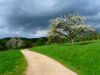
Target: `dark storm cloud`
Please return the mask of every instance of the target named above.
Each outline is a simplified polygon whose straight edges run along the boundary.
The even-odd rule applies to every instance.
[[[40,28],[44,29],[48,27],[48,22],[50,19],[50,17],[36,17],[24,14],[25,15],[16,15],[18,16],[14,15],[8,18],[9,20],[9,25],[10,23],[12,28],[15,27],[20,28],[18,27],[22,27],[25,29],[23,30],[29,31],[31,31],[33,29],[40,29]],[[13,26],[12,27],[12,25],[13,25]],[[27,29],[28,30],[26,30],[26,29]]]
[[[85,16],[90,17],[88,21],[90,22],[88,23],[95,24],[96,26],[96,23],[98,28],[99,26],[100,20],[99,22],[100,16],[100,7],[99,9],[100,5],[100,1],[98,0],[92,0],[94,1],[90,0],[41,0],[43,1],[39,0],[0,0],[0,27],[3,27],[1,31],[5,30],[5,28],[7,32],[5,32],[8,36],[9,34],[8,32],[14,32],[23,36],[34,37],[39,37],[43,35],[39,34],[41,35],[38,34],[41,33],[41,32],[45,34],[44,32],[47,32],[48,28],[48,21],[53,18],[59,16],[74,13],[78,13]],[[29,36],[32,35],[34,36]]]
[[[75,0],[71,1],[68,0],[68,4],[66,0],[57,1],[57,0],[47,0],[46,3],[46,5],[44,1],[43,3],[43,5],[40,0],[36,1],[31,1],[29,2],[26,0],[27,1],[23,0],[20,2],[21,1],[16,1],[19,2],[15,4],[13,8],[13,12],[8,18],[8,20],[11,25],[11,27],[19,27],[17,28],[21,27],[19,26],[24,27],[25,31],[27,28],[30,30],[34,28],[47,28],[48,26],[48,21],[58,15],[58,16],[61,15],[70,13],[74,13],[82,10],[79,10],[83,8],[78,6],[84,6],[83,5],[87,6],[88,4],[88,2],[84,0],[85,1],[82,1],[78,0],[79,4],[80,5],[77,5],[77,2]],[[47,9],[51,9],[50,11]],[[52,3],[50,4],[49,2],[50,2]],[[43,6],[47,5],[46,6],[46,7]],[[38,4],[39,3],[40,3],[42,4]],[[49,1],[48,3],[47,1],[48,1]]]

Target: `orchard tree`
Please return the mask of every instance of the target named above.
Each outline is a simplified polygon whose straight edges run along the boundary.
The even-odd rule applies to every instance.
[[[59,18],[61,17],[50,20],[50,28],[48,34],[48,42],[51,43],[51,42],[54,43],[59,43],[64,36],[61,34],[60,29],[61,31],[63,24],[64,26],[64,22],[63,18]]]
[[[96,28],[94,26],[85,24],[81,24],[78,26],[79,30],[79,34],[81,37],[82,39],[85,33],[85,35],[89,34],[92,34],[93,35],[93,39],[94,39],[94,35],[96,31]]]
[[[92,27],[89,25],[85,24],[84,20],[85,22],[85,17],[84,16],[76,15],[71,14],[71,15],[66,16],[63,18],[61,17],[50,20],[50,29],[48,33],[48,38],[51,39],[55,40],[59,39],[59,40],[63,37],[65,37],[69,39],[69,41],[70,39],[73,45],[74,43],[74,39],[78,36],[76,35],[80,35],[81,34],[82,36],[83,32],[87,32],[92,31]]]
[[[12,37],[7,43],[7,45],[6,43],[7,48],[12,48],[13,49],[20,48],[24,46],[24,44],[23,40],[19,39],[21,38],[16,37]]]
[[[89,32],[93,35],[93,39],[94,41],[97,33],[96,30],[96,27],[94,26],[90,26],[89,24],[89,28],[88,26],[89,30]]]

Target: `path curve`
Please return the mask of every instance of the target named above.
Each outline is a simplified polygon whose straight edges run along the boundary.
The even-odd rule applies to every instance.
[[[68,69],[56,61],[44,55],[34,52],[27,50],[29,49],[25,49],[21,51],[24,55],[28,63],[28,68],[26,72],[26,75],[77,75],[77,74]]]

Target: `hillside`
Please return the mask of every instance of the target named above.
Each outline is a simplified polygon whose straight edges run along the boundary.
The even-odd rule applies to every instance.
[[[33,41],[34,42],[38,40],[39,39],[41,38],[31,38],[19,37],[20,39],[24,40]],[[6,37],[8,38],[1,38],[0,40],[8,40],[12,38],[10,37]],[[43,38],[45,39],[45,37],[40,37]]]
[[[31,48],[31,50],[36,52],[41,53],[55,59],[56,60],[63,64],[67,67],[68,67],[80,75],[100,75],[100,66],[99,68],[100,64],[100,59],[99,61],[100,57],[100,41],[97,41],[93,42],[81,43],[77,43],[73,46],[70,44],[65,44],[67,43],[63,44],[55,44],[43,46],[39,46],[34,48]]]

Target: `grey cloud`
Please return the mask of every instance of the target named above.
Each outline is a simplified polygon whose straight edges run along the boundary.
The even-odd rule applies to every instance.
[[[88,19],[89,23],[94,24],[98,26],[100,22],[99,20],[100,15],[98,15],[100,12],[100,1],[98,0],[92,0],[94,1],[88,0],[42,0],[44,1],[38,0],[0,0],[0,26],[1,28],[3,24],[4,25],[3,28],[5,31],[6,27],[8,28],[8,32],[13,31],[11,32],[16,32],[23,36],[26,36],[33,37],[28,35],[34,35],[34,37],[38,34],[37,32],[41,30],[47,30],[48,28],[48,22],[49,20],[58,16],[65,15],[73,13],[78,13],[85,16],[90,17],[92,17]],[[9,35],[8,33],[7,36]]]

